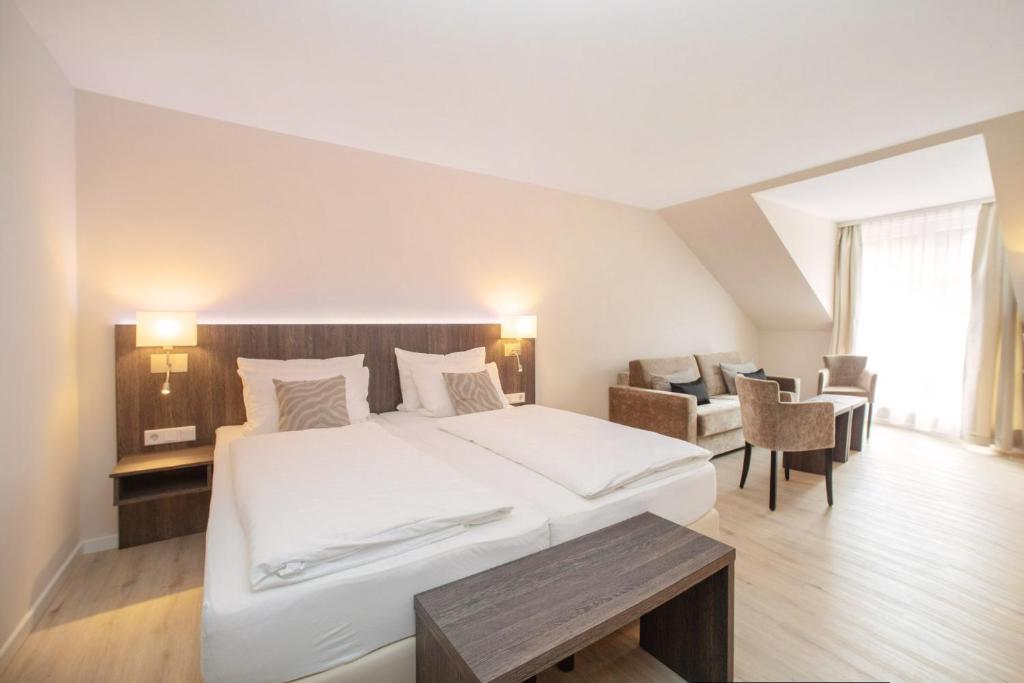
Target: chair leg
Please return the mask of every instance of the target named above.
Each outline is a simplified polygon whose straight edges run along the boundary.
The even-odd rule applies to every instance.
[[[774,511],[776,507],[777,469],[777,452],[773,450],[771,453],[770,489],[770,510]]]
[[[784,466],[785,480],[789,481],[790,479],[790,470],[791,468],[787,466]]]
[[[743,464],[740,485],[740,489],[744,488],[751,462],[751,456],[752,446],[748,441],[744,448],[744,460]]]
[[[870,439],[871,433],[871,429],[873,410],[873,403],[869,403],[868,406],[867,431],[867,438]]]
[[[825,462],[824,466],[825,472],[826,489],[827,501],[829,506],[833,506],[833,463],[832,450],[828,448],[825,452]]]

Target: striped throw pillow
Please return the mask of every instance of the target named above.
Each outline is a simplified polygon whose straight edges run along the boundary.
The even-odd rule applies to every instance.
[[[346,387],[344,375],[324,379],[301,381],[291,381],[273,380],[279,407],[279,431],[290,431],[347,426],[350,422],[346,400]]]
[[[457,373],[443,373],[444,378],[447,385],[449,397],[457,415],[461,415],[500,409],[504,407],[497,390],[487,370],[477,372]]]

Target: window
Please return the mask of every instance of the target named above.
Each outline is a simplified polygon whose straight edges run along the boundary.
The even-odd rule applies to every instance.
[[[875,414],[877,420],[918,429],[954,435],[960,431],[963,371],[971,298],[971,273],[974,239],[980,203],[932,209],[865,221],[861,225],[863,243],[861,293],[854,347],[855,353],[869,356],[869,367],[878,373]]]

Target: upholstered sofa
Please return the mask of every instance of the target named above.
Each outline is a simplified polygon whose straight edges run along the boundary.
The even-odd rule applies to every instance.
[[[630,361],[628,373],[619,373],[618,384],[609,388],[609,419],[617,423],[653,431],[695,443],[717,454],[742,448],[744,444],[738,398],[735,394],[729,394],[720,363],[739,363],[745,360],[737,352],[724,352]],[[705,381],[711,404],[698,406],[695,396],[652,389],[652,375],[677,375],[699,376]],[[769,377],[780,385],[780,398],[784,401],[799,400],[800,379],[789,377]]]

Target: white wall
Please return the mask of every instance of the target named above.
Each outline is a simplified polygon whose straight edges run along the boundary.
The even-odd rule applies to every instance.
[[[832,316],[837,232],[836,223],[832,220],[806,212],[760,195],[755,194],[754,199],[778,235],[828,315]]]
[[[823,366],[822,356],[827,354],[832,330],[762,330],[759,335],[759,361],[769,374],[801,378],[801,398],[808,398],[816,394],[818,370]]]
[[[4,334],[0,335],[0,424],[0,556],[3,562],[3,579],[0,583],[0,648],[10,639],[78,541],[78,474],[76,420],[75,303],[75,182],[73,90],[11,0],[0,0],[0,315]]]
[[[82,92],[78,99],[80,355],[82,394],[83,534],[92,537],[115,529],[107,473],[114,461],[113,323],[131,321],[138,309],[195,309],[205,322],[493,321],[506,311],[538,314],[538,400],[544,403],[602,416],[607,412],[607,387],[631,358],[736,348],[751,356],[757,350],[756,329],[686,246],[654,212],[542,188],[263,131]]]

